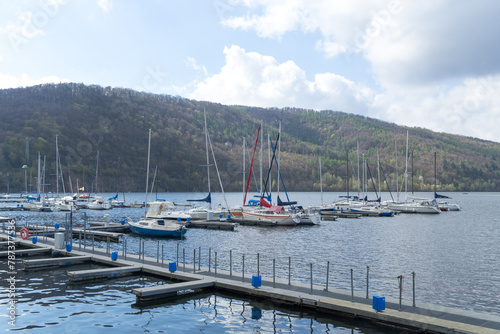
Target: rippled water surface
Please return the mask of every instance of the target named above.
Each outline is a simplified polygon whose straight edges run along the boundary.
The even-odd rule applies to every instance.
[[[259,271],[264,276],[272,277],[272,261],[276,260],[276,275],[283,279],[288,279],[288,264],[291,260],[292,281],[310,282],[310,263],[313,267],[314,285],[325,285],[327,263],[330,262],[329,287],[350,289],[350,270],[353,269],[355,292],[362,293],[366,288],[366,269],[370,267],[370,293],[396,298],[399,294],[397,276],[404,275],[403,300],[411,301],[411,274],[416,273],[416,302],[447,306],[500,315],[500,219],[497,193],[452,194],[461,204],[463,211],[429,215],[402,214],[391,218],[378,218],[340,219],[334,222],[324,221],[318,226],[274,228],[239,226],[237,231],[223,231],[190,229],[183,240],[146,238],[132,235],[127,236],[127,253],[137,253],[140,241],[145,240],[147,256],[156,257],[163,246],[165,261],[174,260],[184,252],[188,266],[193,263],[193,252],[201,250],[201,265],[208,266],[209,252],[213,261],[216,251],[218,268],[229,270],[230,262],[233,270],[241,272],[243,256],[245,256],[245,275],[255,274],[257,270],[257,252],[259,256]],[[20,289],[17,328],[39,328],[38,332],[53,332],[61,328],[66,332],[79,332],[91,325],[92,333],[112,329],[124,332],[231,332],[304,332],[311,333],[336,332],[346,330],[363,333],[370,333],[380,331],[369,326],[320,317],[296,314],[291,310],[278,310],[270,306],[219,295],[196,296],[170,304],[163,304],[145,308],[135,307],[135,296],[129,292],[136,286],[159,284],[157,279],[137,276],[106,281],[98,284],[68,285],[65,268],[52,271],[31,272],[18,275]],[[2,216],[16,217],[18,224],[31,223],[50,225],[64,222],[65,213],[2,212]],[[112,222],[128,217],[138,219],[144,214],[143,209],[114,209],[106,212],[87,211],[88,219],[102,221],[104,214],[109,214]],[[321,194],[316,193],[291,193],[290,197],[305,206],[320,203]],[[176,194],[168,193],[157,196],[180,203],[203,194]],[[241,194],[226,194],[229,206],[242,202]],[[141,201],[142,194],[126,194],[128,201]],[[324,202],[332,202],[339,194],[324,193]],[[123,252],[123,243],[111,244],[112,250]],[[223,203],[222,195],[213,193],[214,203]],[[75,224],[82,222],[82,214],[75,214]],[[96,246],[104,247],[106,243],[100,242]]]

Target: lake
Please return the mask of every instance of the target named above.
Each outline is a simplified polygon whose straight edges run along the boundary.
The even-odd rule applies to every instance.
[[[309,283],[312,263],[314,285],[326,284],[326,269],[329,262],[329,284],[331,288],[350,289],[350,270],[353,269],[355,291],[362,294],[366,289],[366,269],[370,267],[370,295],[376,294],[397,299],[399,293],[397,276],[404,275],[403,300],[410,303],[412,296],[412,271],[416,274],[416,302],[500,315],[500,236],[499,195],[495,193],[455,193],[451,196],[461,204],[462,212],[446,212],[436,215],[401,214],[394,217],[343,219],[331,222],[325,220],[318,226],[278,227],[239,226],[237,231],[189,229],[184,239],[160,239],[159,244],[165,250],[165,261],[176,259],[178,249],[185,251],[187,264],[193,263],[193,249],[201,250],[201,266],[208,266],[208,254],[217,252],[218,268],[228,270],[231,253],[233,271],[241,272],[242,259],[245,255],[245,276],[255,274],[258,254],[260,275],[272,277],[272,261],[276,260],[276,276],[282,279],[288,279],[288,262],[292,263],[292,280]],[[307,314],[228,296],[209,294],[145,308],[134,305],[136,297],[129,292],[133,287],[157,284],[154,278],[137,276],[69,287],[65,267],[54,271],[18,272],[18,315],[16,329],[31,328],[41,333],[62,330],[73,333],[84,330],[84,326],[92,326],[92,332],[116,330],[122,332],[166,332],[245,333],[290,332],[309,333],[350,331],[358,333],[391,333],[387,328],[377,328],[368,323],[360,323],[327,315]],[[18,224],[34,223],[52,226],[55,222],[64,223],[66,213],[2,212],[2,216],[15,217]],[[111,222],[129,218],[136,220],[144,214],[144,209],[115,209],[107,211],[85,211],[89,220],[103,221],[106,213]],[[290,198],[305,206],[314,204],[334,202],[341,193],[289,193]],[[137,253],[140,241],[145,240],[147,256],[157,257],[158,239],[141,237],[131,234],[126,236],[128,253]],[[188,198],[202,198],[207,194],[163,193],[150,195],[184,204]],[[225,194],[228,206],[240,204],[243,199],[241,193]],[[144,194],[125,194],[127,201],[144,201]],[[222,194],[212,193],[213,204],[226,205]],[[74,215],[74,222],[81,223],[83,218],[82,213]],[[120,243],[110,246],[121,253],[124,246]],[[6,263],[0,261],[2,276],[6,273]],[[389,194],[383,194],[382,199],[390,199]],[[431,197],[430,192],[417,195]],[[115,194],[102,194],[107,198]]]

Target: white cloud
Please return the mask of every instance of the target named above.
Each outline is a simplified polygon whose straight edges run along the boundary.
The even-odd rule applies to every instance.
[[[331,73],[323,73],[315,75],[314,81],[308,81],[305,72],[292,61],[280,63],[273,57],[265,56],[255,52],[247,52],[240,47],[234,45],[224,49],[226,64],[222,67],[220,72],[198,83],[190,96],[191,98],[209,100],[227,104],[238,104],[267,107],[297,107],[322,109],[345,110],[351,112],[366,113],[366,105],[370,105],[373,94],[369,88],[355,83],[341,76]]]
[[[206,77],[208,74],[206,67],[199,64],[198,63],[195,58],[191,57],[188,57],[185,61],[186,65],[189,67],[194,69],[194,70],[202,72]]]
[[[16,76],[6,73],[0,73],[0,89],[10,88],[14,88],[30,86],[42,84],[47,83],[53,83],[68,82],[70,80],[57,77],[53,75],[44,77],[40,79],[34,79],[30,77],[25,73],[20,76]]]
[[[97,0],[97,2],[98,6],[106,12],[109,12],[113,6],[112,0]]]
[[[40,27],[41,25],[36,22],[37,21],[33,22],[34,18],[34,14],[31,12],[22,12],[18,17],[16,23],[12,23],[8,24],[4,27],[0,28],[0,35],[5,35],[7,38],[11,47],[16,51],[18,51],[19,46],[27,42],[31,39],[35,38],[39,36],[44,35],[44,31]]]

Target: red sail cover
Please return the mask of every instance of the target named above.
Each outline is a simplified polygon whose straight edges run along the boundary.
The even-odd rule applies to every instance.
[[[273,211],[277,213],[278,213],[284,208],[281,206],[276,206],[272,205],[266,201],[261,197],[260,200],[260,206],[264,207],[269,208],[269,211]]]

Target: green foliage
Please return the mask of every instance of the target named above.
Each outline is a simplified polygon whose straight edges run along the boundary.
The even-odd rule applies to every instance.
[[[398,151],[398,171],[400,182],[404,171],[406,131],[410,132],[410,150],[414,156],[414,190],[432,190],[434,183],[434,152],[438,152],[437,177],[438,191],[498,191],[500,186],[498,163],[500,144],[461,136],[434,132],[420,128],[408,128],[370,118],[334,111],[318,111],[290,108],[260,108],[240,106],[231,106],[139,92],[128,89],[70,84],[50,84],[24,88],[0,90],[0,191],[4,190],[8,172],[11,191],[24,189],[25,138],[29,138],[30,154],[28,164],[30,173],[36,176],[37,154],[47,158],[46,181],[50,190],[55,190],[55,136],[58,135],[59,148],[66,186],[69,189],[69,175],[75,191],[77,178],[80,186],[90,187],[96,155],[99,150],[99,189],[111,191],[143,191],[147,160],[148,128],[152,128],[151,173],[158,167],[155,188],[159,191],[207,191],[205,142],[203,109],[206,108],[208,128],[225,191],[240,191],[242,187],[242,137],[247,141],[247,172],[259,124],[263,121],[264,150],[263,154],[264,174],[268,167],[267,134],[271,136],[274,144],[278,130],[278,120],[282,120],[281,171],[288,191],[319,191],[318,157],[322,157],[323,187],[324,191],[344,191],[346,186],[346,152],[349,152],[349,186],[353,192],[357,189],[357,142],[375,178],[377,166],[376,156],[378,150],[383,171],[382,189],[396,190],[395,143]],[[219,190],[215,169],[211,166],[211,182],[214,192]],[[253,173],[258,173],[258,149]],[[275,187],[276,177],[275,173],[272,180]]]

